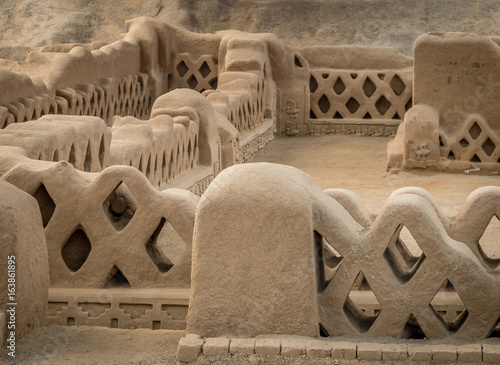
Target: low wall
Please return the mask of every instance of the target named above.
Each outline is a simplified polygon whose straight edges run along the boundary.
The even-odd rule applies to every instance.
[[[486,338],[494,333],[500,319],[498,269],[500,261],[486,255],[479,242],[492,218],[499,213],[500,191],[499,187],[486,187],[473,191],[456,217],[447,217],[425,190],[418,188],[403,188],[394,192],[376,217],[371,216],[354,193],[344,190],[321,190],[317,183],[304,173],[291,167],[269,164],[251,164],[232,167],[222,172],[201,198],[196,217],[193,250],[192,293],[188,318],[188,331],[204,336],[255,336],[267,334],[287,334],[313,336],[359,336],[438,339],[451,338],[471,341]],[[226,227],[223,231],[216,231],[222,224]],[[248,185],[249,176],[254,184]]]
[[[420,36],[415,43],[414,105],[416,109],[408,114],[403,125],[398,132],[399,136],[389,151],[388,168],[423,168],[430,167],[448,171],[462,171],[486,174],[490,173],[497,174],[499,170],[500,145],[497,98],[499,94],[500,78],[497,68],[500,52],[497,37],[488,37],[465,33],[431,33]]]

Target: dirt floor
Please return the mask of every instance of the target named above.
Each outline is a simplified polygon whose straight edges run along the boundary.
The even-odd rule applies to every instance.
[[[418,186],[424,188],[432,195],[447,214],[455,215],[468,195],[477,188],[485,186],[500,186],[500,177],[480,175],[440,173],[436,171],[417,170],[410,172],[388,173],[386,169],[386,147],[391,138],[326,135],[314,137],[277,138],[256,155],[252,156],[249,162],[270,162],[290,165],[302,170],[312,176],[324,189],[333,188],[349,189],[357,193],[371,212],[377,214],[384,203],[392,192],[399,188],[409,186]]]
[[[357,193],[372,213],[378,213],[393,190],[406,186],[419,186],[428,190],[447,214],[454,215],[471,192],[480,187],[489,185],[500,186],[500,176],[473,176],[465,174],[447,174],[421,171],[390,174],[386,172],[386,146],[389,138],[329,136],[275,139],[263,150],[254,156],[249,162],[270,162],[286,164],[299,168],[314,177],[323,188],[347,188]],[[178,340],[184,335],[184,331],[146,330],[124,330],[101,328],[77,327],[62,327],[46,326],[18,343],[16,360],[0,362],[8,364],[175,364],[175,356]],[[197,364],[320,364],[333,363],[323,360],[313,360],[300,357],[292,359],[273,357],[244,356],[199,359]],[[492,254],[498,255],[499,248],[492,241],[490,247]]]

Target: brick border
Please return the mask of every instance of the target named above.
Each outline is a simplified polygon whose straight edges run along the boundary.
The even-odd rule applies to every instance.
[[[210,356],[236,354],[246,355],[253,354],[260,355],[305,356],[312,358],[324,358],[390,362],[399,361],[426,361],[495,364],[500,363],[500,343],[478,343],[457,345],[453,344],[431,343],[427,341],[420,343],[406,343],[354,342],[338,341],[333,338],[278,337],[260,338],[231,338],[223,337],[202,339],[199,335],[190,334],[180,339],[177,354],[177,361],[182,364],[196,361],[199,355]]]

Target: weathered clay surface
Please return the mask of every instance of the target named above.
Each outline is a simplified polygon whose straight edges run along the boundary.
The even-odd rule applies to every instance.
[[[125,31],[123,24],[126,20],[140,16],[150,16],[191,31],[206,33],[227,29],[236,29],[249,32],[273,32],[290,42],[306,46],[313,44],[337,45],[350,44],[391,47],[411,56],[413,42],[421,33],[437,31],[459,31],[490,35],[500,34],[497,21],[500,11],[498,3],[494,0],[456,1],[452,2],[413,0],[402,2],[396,0],[384,1],[322,1],[310,0],[292,1],[266,0],[262,1],[248,0],[235,2],[170,0],[158,0],[139,3],[134,0],[123,0],[118,11],[113,4],[105,2],[71,3],[48,2],[46,6],[32,0],[7,0],[1,3],[0,20],[4,27],[0,45],[9,46],[27,46],[34,47],[62,43],[87,43],[95,41],[112,41]],[[6,48],[4,53],[22,58],[29,49]]]
[[[317,301],[318,281],[317,275],[314,231],[326,224],[334,224],[347,219],[348,231],[356,235],[362,229],[334,200],[325,196],[315,181],[301,171],[285,166],[266,164],[237,165],[223,171],[203,196],[198,207],[193,250],[192,292],[188,322],[188,330],[205,336],[222,335],[256,335],[266,333],[283,333],[315,336],[319,334]],[[325,199],[342,211],[337,217],[323,215],[322,206]]]
[[[498,261],[485,256],[478,243],[493,216],[497,214],[500,191],[497,187],[484,187],[471,194],[458,215],[452,218],[446,216],[427,192],[419,188],[404,188],[395,191],[377,216],[371,216],[353,193],[345,190],[320,190],[316,183],[301,171],[288,167],[270,164],[250,164],[228,168],[217,178],[200,201],[195,226],[192,293],[188,321],[188,331],[207,336],[283,333],[303,335],[319,324],[323,333],[334,336],[343,335],[389,336],[401,338],[414,338],[421,336],[440,339],[449,337],[471,340],[488,337],[497,324],[500,313],[498,307]],[[408,230],[410,239],[415,240],[417,253],[411,251],[402,230]],[[240,225],[221,231],[222,222],[237,220]],[[245,298],[244,302],[235,302],[234,297]],[[294,281],[293,290],[289,285],[290,280]],[[454,300],[456,311],[451,310]]]
[[[3,321],[2,328],[0,328],[0,337],[3,337],[4,344],[12,331],[18,339],[32,332],[46,323],[49,280],[49,268],[46,241],[43,232],[42,221],[38,207],[34,199],[14,186],[0,180],[0,267],[0,311]]]
[[[498,163],[500,156],[500,138],[498,134],[499,124],[497,119],[498,107],[496,102],[499,92],[500,78],[496,65],[500,57],[499,41],[497,37],[487,37],[464,33],[431,33],[420,36],[415,43],[414,92],[413,99],[414,107],[406,115],[397,137],[388,150],[388,168],[420,168],[431,167],[453,171],[470,169],[484,173],[498,173]]]

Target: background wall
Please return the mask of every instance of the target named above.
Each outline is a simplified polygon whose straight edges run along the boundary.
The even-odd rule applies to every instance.
[[[24,46],[33,47],[54,43],[90,42],[98,40],[111,41],[127,30],[124,22],[128,19],[143,15],[155,17],[171,24],[196,32],[212,32],[224,29],[237,29],[252,32],[272,32],[298,45],[327,44],[331,45],[348,44],[394,47],[404,54],[411,55],[413,42],[420,33],[435,31],[460,31],[488,35],[500,35],[500,2],[496,0],[249,0],[105,0],[1,0],[0,5],[0,22],[2,31],[0,35],[0,56],[22,60],[29,50]]]

